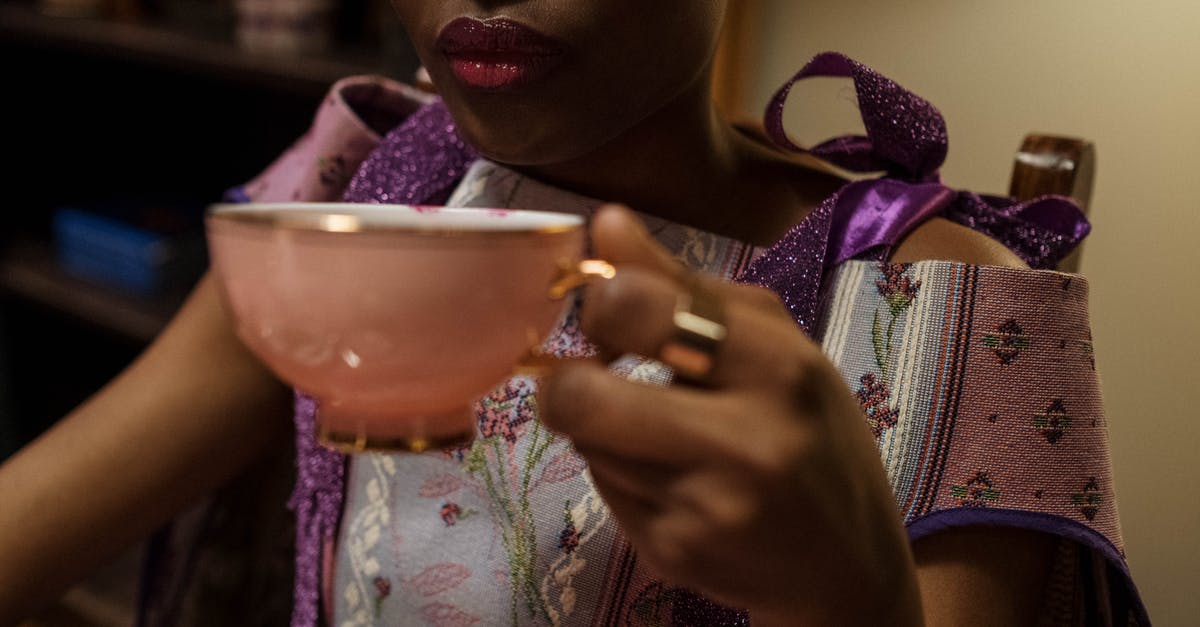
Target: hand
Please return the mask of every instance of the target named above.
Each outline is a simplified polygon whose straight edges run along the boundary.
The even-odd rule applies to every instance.
[[[639,554],[667,580],[699,590],[728,605],[749,609],[756,622],[764,618],[786,624],[919,624],[920,605],[911,554],[890,489],[860,409],[832,364],[798,327],[774,294],[764,289],[726,284],[689,274],[656,244],[627,209],[604,208],[593,223],[595,252],[618,267],[617,277],[588,287],[581,316],[584,331],[606,356],[633,353],[655,357],[674,332],[672,313],[685,284],[695,281],[723,302],[728,336],[717,348],[714,365],[701,386],[681,385],[660,388],[616,378],[599,360],[562,363],[542,384],[539,399],[544,423],[569,437],[588,462],[597,487]]]

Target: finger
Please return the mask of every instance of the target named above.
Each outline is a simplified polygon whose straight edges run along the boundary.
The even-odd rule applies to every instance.
[[[594,479],[604,482],[610,491],[618,492],[626,498],[644,502],[647,509],[662,514],[679,515],[700,523],[714,534],[732,536],[743,531],[752,520],[759,498],[750,484],[737,472],[732,472],[724,464],[685,469],[617,456],[606,452],[577,449],[587,460],[589,469]]]
[[[623,205],[611,204],[600,208],[591,223],[591,240],[596,255],[625,270],[636,268],[662,275],[681,282],[686,274],[684,266],[678,261],[650,235],[642,221],[629,209]],[[598,346],[598,357],[610,362],[621,356],[622,352],[609,352],[602,346]],[[586,306],[587,300],[586,295],[581,303]]]
[[[618,266],[638,267],[674,278],[680,278],[685,272],[684,266],[677,260],[651,236],[640,219],[629,209],[620,205],[607,205],[600,209],[592,220],[591,229],[592,244],[598,256]]]
[[[680,507],[661,494],[655,494],[621,477],[629,474],[608,466],[608,462],[589,463],[589,469],[598,492],[620,525],[621,530],[627,539],[659,574],[677,579],[695,580],[695,566],[708,561],[706,552],[712,550],[711,535],[706,522],[695,516],[689,508]],[[609,458],[610,463],[619,464],[618,458]],[[722,544],[718,538],[715,545]]]
[[[712,368],[704,378],[706,383],[714,387],[772,386],[802,382],[803,370],[820,356],[820,351],[786,314],[763,307],[758,303],[741,297],[740,292],[729,290],[733,297],[721,299],[726,337],[715,344]],[[621,270],[613,279],[592,285],[587,290],[581,316],[583,333],[607,355],[638,354],[654,359],[662,358],[664,348],[682,333],[674,324],[675,309],[684,290],[669,277],[639,268]]]
[[[747,578],[745,569],[731,567],[745,562],[745,555],[731,555],[731,538],[722,535],[707,521],[686,509],[667,506],[663,510],[636,520],[628,525],[622,520],[622,529],[631,543],[650,567],[663,578],[683,584],[716,600],[737,607],[736,598],[725,593],[747,587],[754,588],[761,587],[762,583]]]
[[[643,530],[653,521],[661,516],[661,509],[656,500],[636,497],[616,487],[608,481],[607,477],[593,475],[593,479],[597,492],[605,504],[619,523],[620,530],[626,535],[627,539],[634,540],[645,535]]]
[[[571,438],[578,449],[600,451],[614,456],[650,461],[665,465],[691,466],[708,459],[719,458],[732,426],[736,424],[736,409],[731,400],[713,392],[683,387],[662,388],[616,378],[603,367],[590,363],[569,363],[562,366],[539,384],[538,403],[541,418],[548,427]]]
[[[629,498],[645,502],[646,506],[658,509],[664,501],[664,495],[670,492],[672,485],[679,481],[682,472],[680,468],[613,454],[604,450],[583,448],[576,445],[576,450],[586,459],[589,470],[595,480],[604,482],[611,490],[619,492]]]

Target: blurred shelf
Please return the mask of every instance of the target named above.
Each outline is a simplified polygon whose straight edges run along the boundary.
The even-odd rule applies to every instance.
[[[69,315],[136,342],[149,343],[165,327],[186,296],[183,290],[151,299],[125,293],[71,276],[60,269],[48,245],[25,242],[12,244],[0,258],[0,290],[37,304]]]
[[[103,55],[167,69],[211,76],[224,80],[236,80],[289,92],[322,96],[333,82],[348,75],[371,73],[387,73],[381,52],[366,50],[342,50],[320,55],[296,56],[253,54],[238,47],[231,32],[208,32],[149,21],[129,22],[100,18],[55,17],[42,14],[23,4],[0,1],[0,38],[33,46]]]

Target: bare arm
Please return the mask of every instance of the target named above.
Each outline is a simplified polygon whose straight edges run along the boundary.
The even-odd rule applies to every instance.
[[[913,547],[926,622],[930,626],[975,626],[1036,625],[1043,607],[1058,540],[1049,534],[1006,527],[966,527],[943,531],[917,541]]]
[[[271,443],[287,438],[289,393],[240,343],[223,308],[214,278],[205,276],[168,328],[123,374],[0,468],[0,625],[10,624],[58,595],[62,590],[233,476]]]
[[[962,626],[1036,625],[1052,569],[1057,540],[1048,534],[1002,527],[969,527],[944,531],[917,541],[913,547],[926,625]],[[975,231],[942,219],[934,219],[917,228],[894,252],[891,261],[901,263],[930,259],[958,261],[980,265],[993,265],[1024,268],[1025,264],[1003,245]]]

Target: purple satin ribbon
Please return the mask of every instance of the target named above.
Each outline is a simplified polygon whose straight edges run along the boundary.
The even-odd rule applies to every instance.
[[[1005,198],[957,191],[939,183],[909,183],[893,179],[878,179],[851,183],[841,191],[838,205],[833,212],[825,270],[850,259],[867,257],[882,260],[910,232],[932,217],[943,217],[988,235],[1001,242],[1033,268],[1052,269],[1090,233],[1091,226],[1073,200],[1059,196],[1048,196],[1021,203]]]
[[[849,183],[840,193],[839,207],[853,207],[855,211],[838,211],[830,233],[827,266],[831,267],[861,255],[876,246],[893,244],[929,218],[944,211],[957,197],[956,192],[938,183],[910,184],[890,178]]]
[[[785,150],[808,153],[849,171],[864,173],[883,172],[885,177],[847,184],[839,193],[838,205],[832,211],[828,252],[823,263],[826,270],[849,259],[872,253],[884,257],[903,237],[931,217],[942,216],[979,230],[1006,244],[1033,268],[1051,268],[1074,249],[1090,231],[1090,224],[1071,199],[1051,196],[1020,203],[1008,199],[956,191],[941,184],[938,172],[946,157],[948,144],[945,120],[933,105],[867,67],[841,54],[829,52],[816,56],[776,93],[766,111],[765,127],[771,140]],[[809,77],[840,77],[853,79],[866,134],[837,137],[808,150],[796,144],[787,136],[782,115],[793,85]]]

